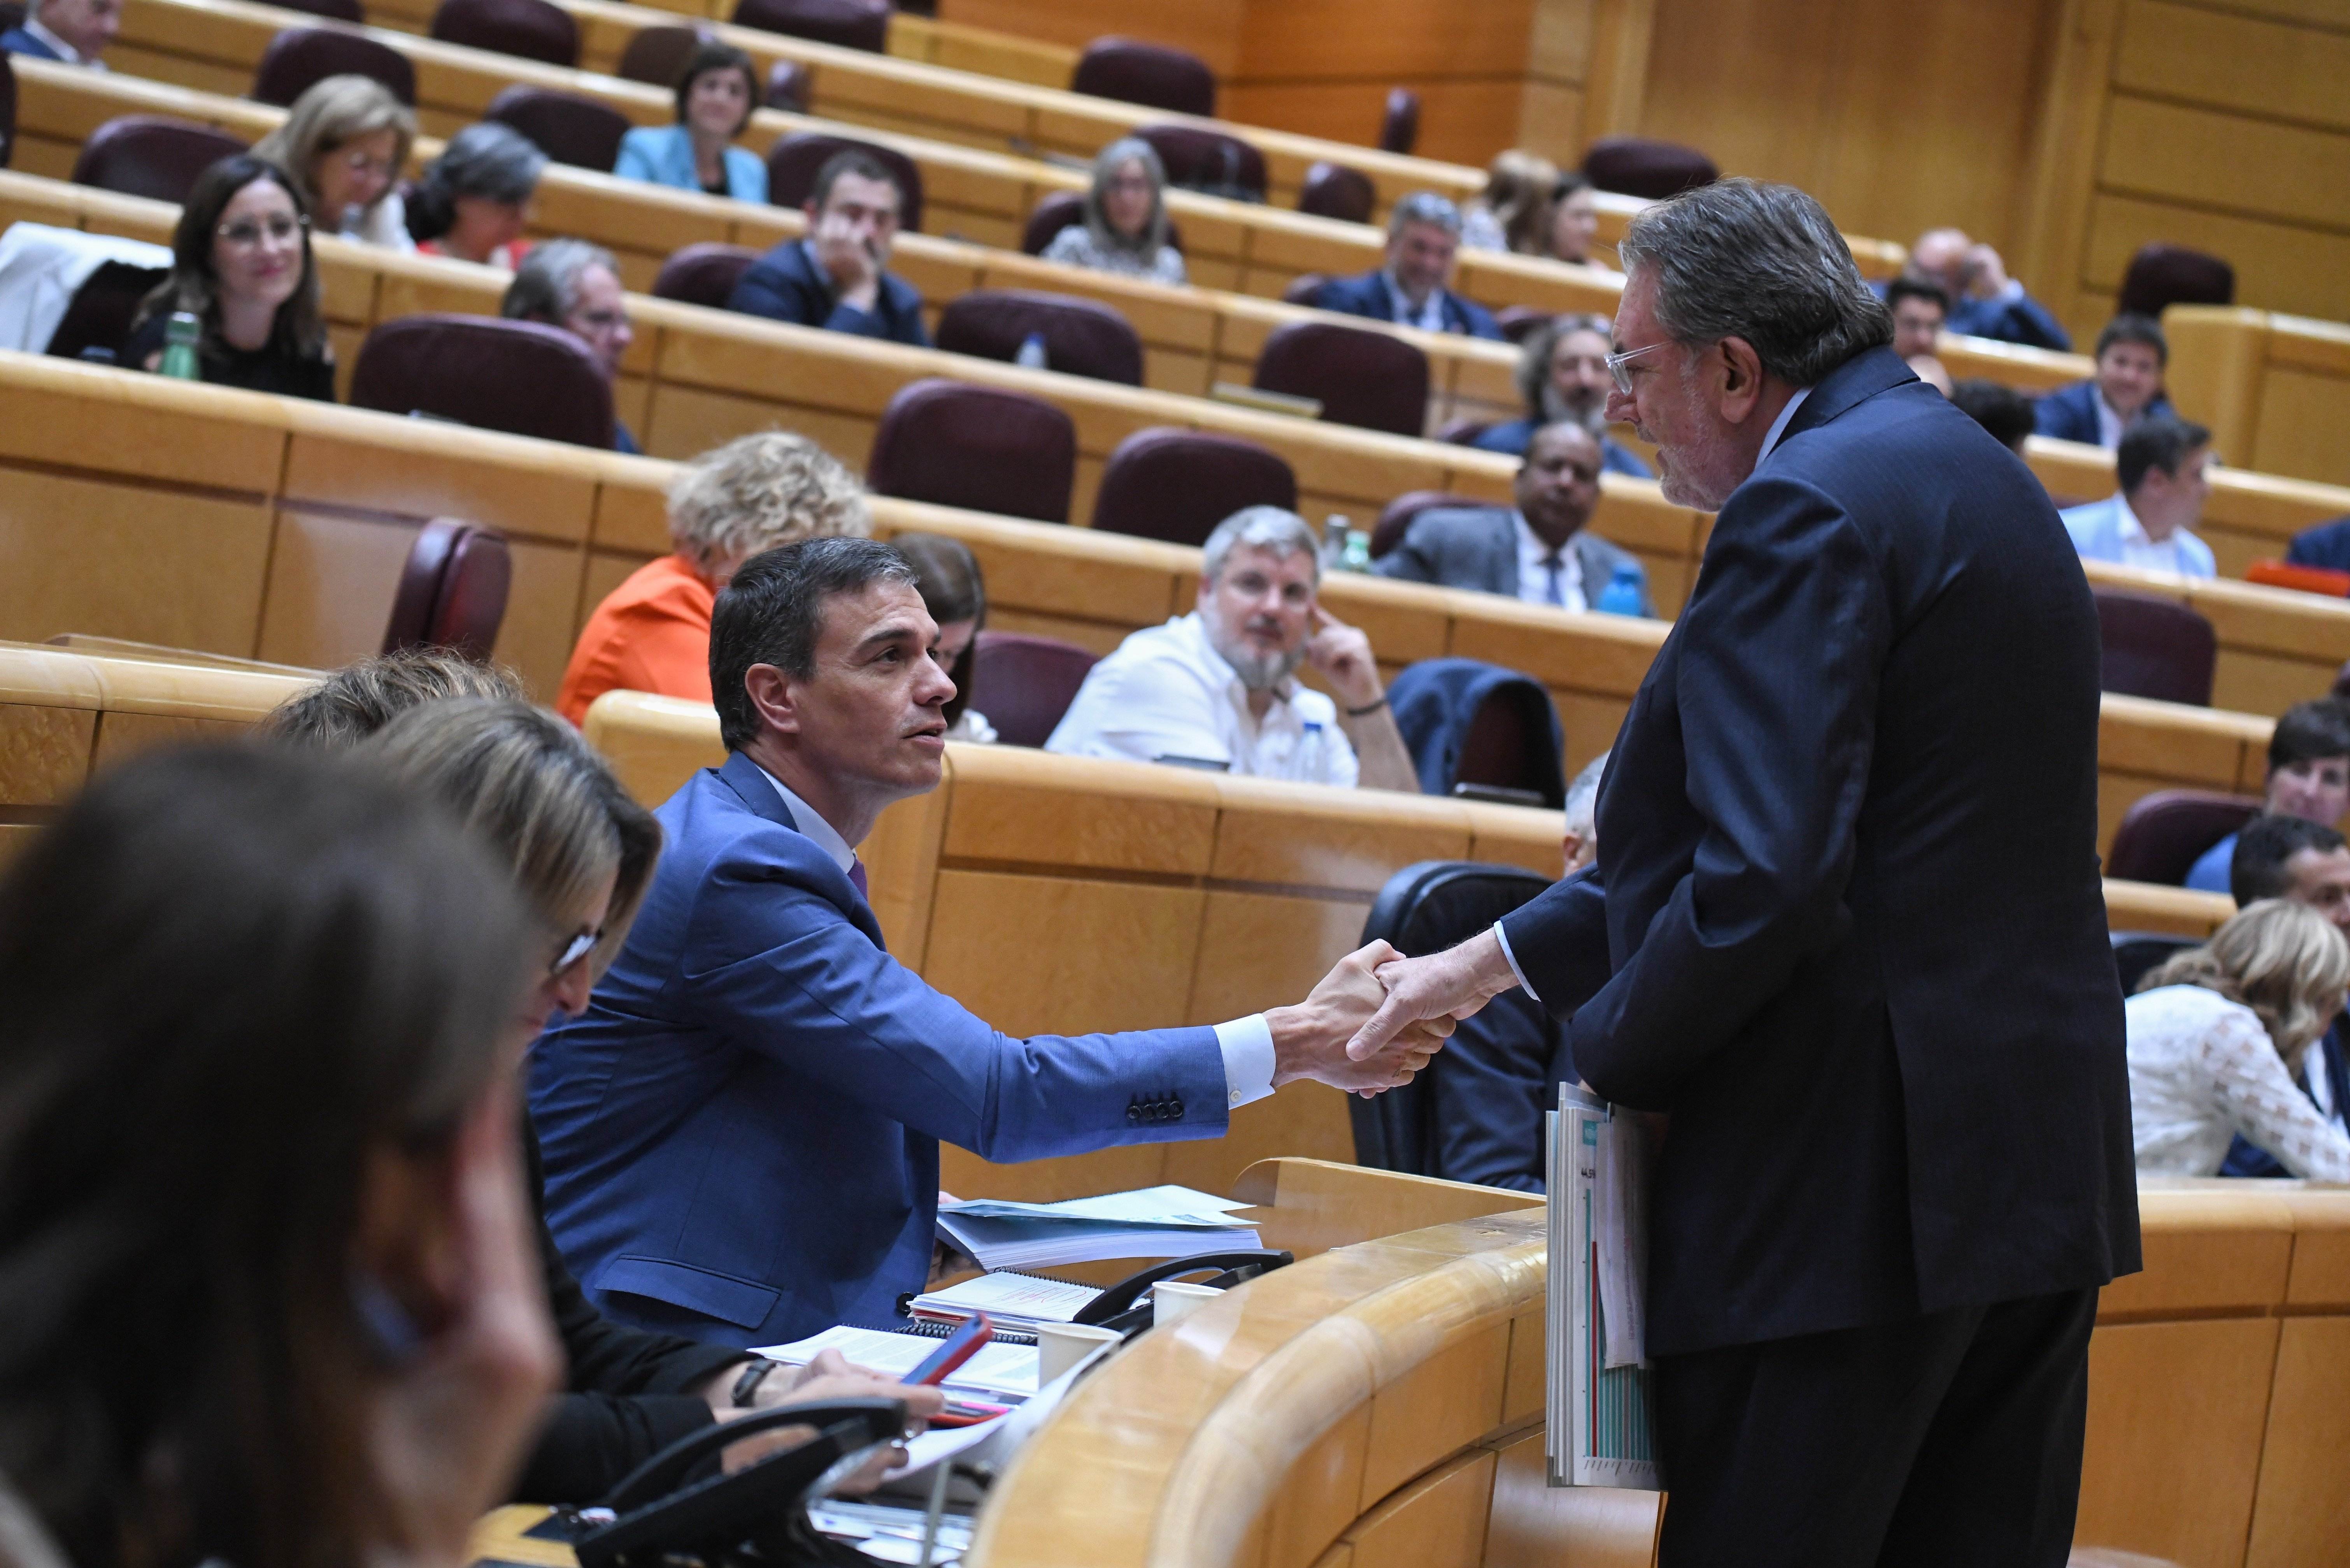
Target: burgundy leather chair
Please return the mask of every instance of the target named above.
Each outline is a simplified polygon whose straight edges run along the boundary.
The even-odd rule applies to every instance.
[[[44,352],[56,357],[78,359],[90,350],[101,350],[109,360],[118,354],[127,340],[144,298],[169,276],[169,268],[138,266],[117,261],[103,262],[76,292],[52,334]]]
[[[1598,189],[1617,193],[1660,199],[1710,183],[1720,177],[1715,162],[1698,151],[1674,143],[1638,137],[1610,137],[1594,142],[1586,153],[1582,171]]]
[[[1493,427],[1494,421],[1468,419],[1459,419],[1448,422],[1439,428],[1432,439],[1453,444],[1473,445],[1477,437]]]
[[[777,60],[770,67],[764,90],[764,107],[795,113],[806,113],[811,101],[812,75],[804,64],[790,60]]]
[[[2202,706],[2210,705],[2216,661],[2216,635],[2210,620],[2190,607],[2156,596],[2101,587],[2094,587],[2103,645],[2102,690],[2112,692]]]
[[[1513,343],[1523,344],[1524,339],[1553,318],[1555,312],[1526,306],[1509,306],[1496,313],[1496,325],[1504,338]]]
[[[1143,358],[1140,338],[1122,313],[1107,304],[1086,298],[1041,291],[982,289],[968,291],[947,305],[938,322],[934,344],[941,350],[1012,362],[1029,334],[1040,334],[1045,339],[1047,367],[1053,370],[1139,387],[1142,383]]]
[[[390,47],[359,34],[325,28],[296,28],[276,34],[266,47],[256,69],[251,97],[259,102],[289,107],[310,87],[328,77],[348,74],[368,77],[383,84],[400,102],[412,108],[416,100],[414,68],[407,57]]]
[[[1414,438],[1426,429],[1430,375],[1427,357],[1419,348],[1392,335],[1318,320],[1285,323],[1268,337],[1256,361],[1253,385],[1260,389],[1316,399],[1323,404],[1322,420]]]
[[[2116,311],[2142,314],[2158,319],[2165,308],[2174,304],[2220,306],[2232,305],[2235,295],[2235,276],[2231,265],[2218,255],[2165,244],[2150,243],[2140,247],[2128,265],[2116,304]]]
[[[438,518],[424,524],[405,562],[381,650],[386,655],[418,648],[447,649],[478,663],[489,661],[507,603],[511,578],[510,552],[504,536],[498,532],[452,519]]]
[[[1295,511],[1298,485],[1286,460],[1259,444],[1240,438],[1163,426],[1140,431],[1124,439],[1108,456],[1100,478],[1092,520],[1094,529],[1191,545],[1201,545],[1220,522],[1245,506],[1263,504]]]
[[[228,133],[194,122],[162,117],[126,116],[106,121],[92,131],[80,149],[69,179],[75,183],[176,203],[183,202],[199,174],[217,160],[247,151],[246,144]]]
[[[1390,89],[1386,101],[1378,144],[1381,151],[1404,155],[1410,155],[1416,147],[1422,101],[1414,90],[1399,87]]]
[[[271,0],[278,8],[296,11],[357,26],[365,24],[364,9],[359,0]]]
[[[1036,202],[1024,226],[1020,249],[1031,255],[1041,254],[1061,230],[1083,222],[1084,199],[1081,193],[1070,190],[1050,192]]]
[[[463,315],[422,314],[383,322],[369,331],[359,352],[348,399],[351,406],[400,414],[417,413],[485,429],[608,450],[613,445],[615,419],[609,386],[588,348],[570,333],[539,323]]]
[[[919,168],[903,153],[872,142],[823,132],[792,132],[776,140],[767,155],[770,202],[779,206],[797,208],[805,204],[824,165],[839,153],[853,150],[868,153],[897,177],[901,192],[900,229],[919,233],[922,213],[922,183]]]
[[[654,296],[717,308],[724,308],[741,277],[756,263],[762,253],[751,247],[711,242],[689,244],[667,257],[650,289]]]
[[[731,19],[733,24],[842,47],[879,53],[886,51],[890,6],[886,0],[739,0]]]
[[[1332,280],[1327,275],[1317,273],[1305,273],[1295,277],[1283,290],[1281,297],[1284,303],[1311,307],[1323,287]]]
[[[1189,125],[1156,124],[1140,127],[1132,133],[1149,144],[1159,154],[1171,185],[1214,194],[1263,202],[1267,187],[1266,169],[1261,152],[1248,142],[1221,131]]]
[[[1374,560],[1383,557],[1401,543],[1412,521],[1424,512],[1437,508],[1476,507],[1492,504],[1484,499],[1436,491],[1411,491],[1397,497],[1383,509],[1374,527],[1369,548]]]
[[[1012,632],[982,630],[974,639],[970,706],[984,715],[1003,744],[1040,748],[1065,715],[1098,657],[1082,647],[1053,638]]]
[[[2338,698],[2350,699],[2350,661],[2345,661],[2338,671],[2328,695]]]
[[[1214,113],[1217,80],[1205,60],[1186,51],[1118,36],[1099,37],[1087,46],[1074,71],[1070,91],[1211,119]]]
[[[577,24],[569,13],[547,0],[442,0],[430,23],[429,36],[437,40],[567,67],[577,66],[580,43]]]
[[[1479,785],[1526,793],[1548,809],[1563,806],[1565,783],[1561,750],[1555,739],[1561,732],[1553,700],[1541,683],[1523,678],[1492,688],[1485,695],[1461,740],[1448,784]]]
[[[577,94],[519,84],[503,88],[489,103],[484,118],[505,124],[519,132],[556,162],[607,173],[614,168],[621,140],[633,124],[623,113],[597,99]]]
[[[1076,444],[1074,425],[1067,414],[1046,401],[1024,394],[933,378],[910,382],[892,398],[883,413],[868,462],[868,484],[875,493],[1046,522],[1066,522],[1075,472]]]
[[[705,38],[715,36],[697,26],[659,25],[641,27],[629,39],[614,71],[620,78],[672,88],[688,58]]]
[[[16,114],[16,88],[15,77],[6,54],[0,51],[0,170],[8,167],[14,146]]]
[[[1326,161],[1316,161],[1309,167],[1300,192],[1299,212],[1353,223],[1368,223],[1376,203],[1376,189],[1369,178],[1355,169]]]
[[[2262,797],[2193,790],[2163,790],[2141,797],[2125,812],[2106,857],[2104,874],[2108,877],[2175,886],[2181,885],[2197,859],[2227,836],[2240,830],[2264,808]]]
[[[0,32],[14,30],[22,26],[26,13],[26,8],[22,0],[0,0]]]

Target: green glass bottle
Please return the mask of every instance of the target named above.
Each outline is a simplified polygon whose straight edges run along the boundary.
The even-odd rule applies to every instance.
[[[200,319],[192,313],[182,311],[172,314],[167,325],[165,347],[157,369],[160,375],[193,381],[202,379],[197,348],[202,331]]]

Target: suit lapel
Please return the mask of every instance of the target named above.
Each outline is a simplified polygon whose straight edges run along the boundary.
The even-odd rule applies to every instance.
[[[786,804],[764,770],[743,753],[731,753],[725,763],[717,772],[720,778],[753,813],[796,833],[800,831]]]
[[[1817,384],[1795,412],[1781,439],[1782,445],[1810,429],[1824,425],[1868,398],[1916,378],[1904,362],[1886,346],[1864,352],[1843,363]]]
[[[1494,576],[1497,584],[1495,591],[1506,597],[1516,598],[1520,592],[1518,544],[1513,513],[1508,509],[1498,509],[1494,514],[1496,522],[1492,546],[1496,566]]]

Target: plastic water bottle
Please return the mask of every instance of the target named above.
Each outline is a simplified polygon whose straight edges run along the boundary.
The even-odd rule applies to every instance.
[[[197,348],[202,330],[200,319],[193,314],[182,311],[174,313],[167,323],[164,349],[158,366],[158,373],[164,376],[193,381],[202,379]]]
[[[1023,340],[1014,357],[1014,363],[1024,368],[1043,369],[1048,368],[1048,358],[1045,339],[1040,332],[1030,332]]]
[[[1642,615],[1642,597],[1638,569],[1629,565],[1619,565],[1613,571],[1610,581],[1601,592],[1593,608],[1601,613],[1637,617]]]
[[[1332,514],[1326,518],[1324,537],[1319,552],[1319,568],[1325,574],[1345,569],[1344,563],[1349,529],[1349,520],[1342,514]]]
[[[1352,529],[1348,532],[1341,565],[1343,569],[1350,572],[1367,573],[1371,570],[1372,561],[1370,551],[1371,535],[1367,530]]]

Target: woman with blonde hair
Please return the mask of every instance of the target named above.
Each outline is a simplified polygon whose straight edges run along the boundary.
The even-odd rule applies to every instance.
[[[416,244],[408,232],[404,204],[396,186],[418,131],[414,114],[379,81],[359,75],[340,75],[320,79],[296,99],[284,122],[255,147],[254,153],[285,169],[314,220],[317,232],[412,253]]]
[[[561,685],[556,709],[575,724],[583,722],[588,706],[606,691],[623,689],[709,703],[709,630],[716,595],[751,556],[801,539],[829,535],[868,535],[871,526],[864,488],[852,473],[811,441],[797,435],[768,431],[740,438],[683,464],[669,491],[669,529],[674,550],[638,569],[600,603],[581,632]]]
[[[1484,190],[1462,207],[1461,244],[1467,248],[1544,254],[1548,238],[1551,193],[1560,173],[1549,160],[1518,150],[1506,150],[1492,159]]]
[[[1187,276],[1182,256],[1168,241],[1170,226],[1165,205],[1166,175],[1161,159],[1149,142],[1129,136],[1112,142],[1095,160],[1092,183],[1085,199],[1082,222],[1062,229],[1042,253],[1041,259],[1172,285],[1183,285]]]
[[[2218,1173],[2235,1134],[2265,1149],[2298,1178],[2350,1181],[2350,1137],[2326,1121],[2293,1081],[2293,1069],[2343,1006],[2350,978],[2350,945],[2330,921],[2304,906],[2279,898],[2254,902],[2226,922],[2206,946],[2181,952],[2148,975],[2126,1006],[2130,1095],[2137,1170],[2142,1174],[2209,1177]]]

